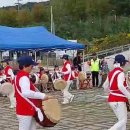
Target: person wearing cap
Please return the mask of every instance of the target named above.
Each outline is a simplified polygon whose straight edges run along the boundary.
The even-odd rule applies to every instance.
[[[40,109],[35,105],[39,103],[39,100],[46,100],[52,97],[38,91],[30,80],[29,75],[29,74],[32,70],[33,66],[36,65],[35,61],[33,61],[32,57],[28,56],[23,56],[18,59],[18,61],[20,70],[17,74],[15,78],[15,87],[16,105],[16,112],[19,123],[19,130],[36,130],[36,123],[33,116],[37,113],[36,112],[38,113],[38,117],[41,122],[43,120],[43,116]]]
[[[113,125],[109,130],[126,130],[127,118],[127,109],[126,105],[128,101],[129,98],[130,100],[130,93],[129,93],[124,72],[124,68],[126,64],[127,60],[126,61],[125,57],[121,54],[115,56],[114,67],[115,65],[114,69],[109,72],[106,80],[103,85],[105,92],[109,94],[108,97],[108,101],[110,106],[118,119],[118,122]]]
[[[72,101],[74,97],[74,95],[73,95],[69,92],[69,88],[72,82],[73,79],[74,81],[74,78],[72,74],[71,63],[69,60],[69,56],[66,54],[64,54],[62,58],[64,63],[62,69],[63,78],[66,82],[67,80],[67,85],[63,91],[62,90],[63,94],[63,100],[62,104],[66,104]]]
[[[4,73],[6,77],[7,80],[12,83],[12,81],[13,81],[15,76],[14,75],[12,67],[9,65],[9,61],[11,60],[8,59],[3,59],[5,60],[1,61],[4,68]]]

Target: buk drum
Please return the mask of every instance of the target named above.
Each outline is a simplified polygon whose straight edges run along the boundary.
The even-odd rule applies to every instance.
[[[84,81],[86,78],[86,74],[83,72],[79,72],[79,73],[78,77],[79,81]]]
[[[54,84],[54,88],[57,90],[62,90],[67,86],[67,82],[65,80],[61,79],[56,79],[58,80],[55,80]]]
[[[59,104],[57,99],[47,99],[49,100],[41,101],[38,107],[41,109],[44,119],[42,122],[39,121],[37,113],[36,113],[34,117],[35,119],[41,126],[46,127],[53,127],[60,121],[61,115],[61,106]]]
[[[130,82],[130,71],[128,71],[127,74],[128,79]]]
[[[0,93],[1,93],[5,95],[9,95],[14,92],[14,88],[12,84],[6,80],[2,80],[1,82],[0,89]]]
[[[42,74],[41,79],[41,83],[46,84],[48,83],[49,79],[48,75],[46,74]]]
[[[130,71],[128,71],[126,76],[126,80],[129,87],[130,85]]]
[[[33,82],[31,83],[38,84],[39,83],[39,79],[38,74],[34,73],[30,75],[30,80]]]

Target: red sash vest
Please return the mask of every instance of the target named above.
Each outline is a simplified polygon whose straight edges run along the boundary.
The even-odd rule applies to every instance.
[[[119,74],[120,73],[116,74],[110,88],[110,92],[111,90],[114,94],[115,93],[123,95],[125,95],[119,90],[118,85],[117,78]],[[114,95],[110,93],[109,95],[108,102],[126,102],[129,100],[125,97]],[[122,72],[124,71],[120,68],[117,68],[113,69],[113,70],[109,72],[108,77],[109,83],[114,73],[118,70]],[[124,82],[124,87],[127,87],[126,80]]]
[[[66,61],[63,66],[62,71],[62,72],[66,72],[67,70],[66,65],[69,64],[71,65],[71,62],[70,61]],[[68,80],[70,73],[69,74],[65,74],[63,77],[64,80],[67,81],[68,81]],[[69,80],[74,80],[74,78],[72,74],[72,72]]]
[[[78,71],[74,71],[75,75],[75,78],[77,78],[79,74],[79,72]]]
[[[34,116],[36,112],[34,107],[29,103],[17,92],[17,90],[18,89],[21,93],[21,89],[19,85],[19,81],[21,77],[26,76],[29,78],[29,74],[26,72],[22,70],[20,71],[19,71],[16,77],[15,84],[15,89],[16,103],[16,113],[19,115],[21,115]],[[36,99],[31,99],[27,98],[36,106],[38,105],[40,100]],[[30,80],[30,90],[35,91],[36,91],[34,86]],[[16,87],[17,85],[17,89],[16,89]]]
[[[11,66],[6,66],[4,70],[4,74],[5,74],[7,78],[6,79],[11,82],[11,75],[8,74],[8,70],[13,68],[9,67]]]

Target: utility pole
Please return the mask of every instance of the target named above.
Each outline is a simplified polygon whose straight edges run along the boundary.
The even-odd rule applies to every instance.
[[[53,17],[52,6],[51,7],[51,34],[53,31]]]
[[[53,16],[53,9],[51,5],[51,33],[55,34],[55,28]]]
[[[19,12],[21,4],[20,2],[23,0],[17,0],[17,3],[15,3],[17,6],[17,11]]]

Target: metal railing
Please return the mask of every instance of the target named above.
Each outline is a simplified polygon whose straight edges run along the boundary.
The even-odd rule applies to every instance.
[[[126,44],[128,45],[124,45],[122,46],[116,47],[109,49],[104,50],[102,51],[96,52],[96,53],[99,58],[103,56],[104,57],[112,55],[118,53],[122,53],[120,52],[126,51],[130,49],[130,44]],[[92,54],[86,54],[84,58],[85,58],[85,61],[92,58]]]

